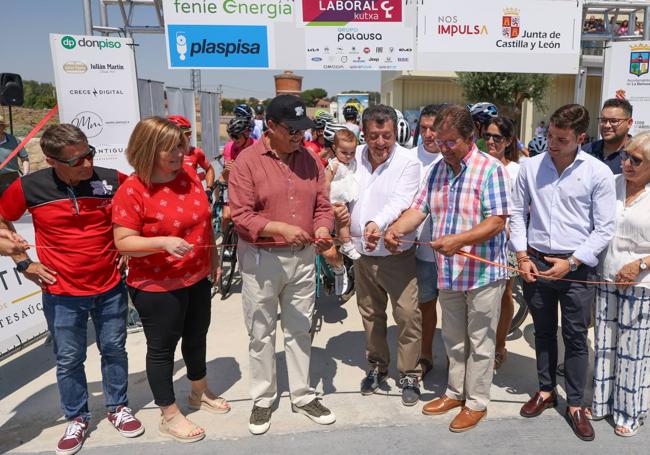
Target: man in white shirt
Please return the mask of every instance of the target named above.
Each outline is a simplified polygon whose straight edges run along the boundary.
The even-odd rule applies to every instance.
[[[582,440],[594,440],[594,432],[587,418],[583,404],[588,366],[588,342],[587,337],[596,287],[578,282],[557,281],[562,278],[587,282],[598,261],[597,255],[607,246],[614,232],[616,197],[613,174],[606,165],[580,149],[589,125],[589,114],[583,106],[574,104],[560,107],[550,118],[548,133],[548,152],[524,161],[513,190],[513,208],[511,220],[511,247],[516,252],[518,265],[524,280],[524,295],[534,321],[539,390],[521,409],[520,414],[525,417],[537,417],[547,408],[558,405],[556,392],[558,305],[559,301],[562,319],[562,332],[565,348],[565,380],[567,395],[566,417],[576,435]]]
[[[416,270],[418,289],[418,301],[420,310],[422,314],[422,342],[420,360],[423,378],[433,368],[433,342],[437,321],[436,301],[438,296],[437,273],[434,252],[430,245],[418,244],[416,248]],[[419,131],[423,142],[413,151],[420,164],[420,182],[424,181],[435,164],[443,158],[439,148],[435,142],[436,134],[433,126],[437,115],[442,105],[432,105],[424,106],[419,119]],[[431,220],[429,214],[417,231],[417,237],[419,241],[423,242],[431,240]]]
[[[358,149],[356,157],[357,163],[355,174],[359,183],[360,193],[357,201],[351,204],[351,235],[356,248],[362,255],[355,265],[358,305],[365,329],[369,370],[361,385],[361,394],[368,395],[374,393],[387,376],[390,356],[387,340],[387,317],[386,310],[389,296],[393,307],[393,315],[398,327],[398,366],[402,391],[402,404],[409,406],[416,405],[420,395],[418,379],[422,373],[419,364],[421,345],[421,314],[418,307],[414,241],[415,233],[404,237],[406,245],[398,254],[392,255],[383,245],[383,231],[411,205],[420,182],[420,165],[411,152],[396,144],[397,117],[394,108],[382,105],[377,105],[364,110],[362,122],[366,145]]]

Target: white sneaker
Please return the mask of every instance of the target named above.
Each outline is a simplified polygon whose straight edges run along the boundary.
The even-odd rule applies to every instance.
[[[300,407],[292,404],[292,411],[298,413],[303,414],[316,423],[323,425],[328,425],[333,423],[337,420],[335,416],[328,408],[321,404],[319,399],[315,399],[306,405]]]
[[[349,284],[347,273],[345,266],[344,265],[339,268],[333,267],[335,286],[335,295],[339,296],[343,295],[347,291]]]
[[[352,242],[348,240],[348,242],[342,244],[340,248],[340,252],[349,258],[353,260],[358,260],[361,256],[361,255],[355,248]]]

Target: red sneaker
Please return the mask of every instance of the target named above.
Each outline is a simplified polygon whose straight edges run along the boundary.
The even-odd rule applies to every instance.
[[[82,448],[88,428],[88,421],[80,416],[68,422],[68,423],[64,436],[58,441],[56,452],[57,455],[71,455],[76,453]]]
[[[125,406],[118,406],[114,413],[108,413],[107,417],[109,421],[124,437],[131,438],[141,435],[145,429],[141,422],[133,416],[131,409]]]

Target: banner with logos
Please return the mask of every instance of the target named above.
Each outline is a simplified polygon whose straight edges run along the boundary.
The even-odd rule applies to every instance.
[[[140,119],[135,64],[131,39],[93,36],[50,34],[50,43],[53,62],[60,121],[78,126],[87,136],[90,144],[96,147],[97,151],[94,162],[98,166],[114,168],[126,173],[132,172],[124,153],[131,132]]]
[[[418,42],[416,68],[420,70],[437,71],[471,71],[574,74],[578,72],[582,23],[582,0],[539,0],[529,1],[495,0],[488,2],[481,0],[456,0],[452,2],[427,1],[418,7]]]
[[[288,67],[295,55],[296,45],[285,33],[286,26],[294,30],[294,2],[290,0],[221,0],[217,1],[175,0],[163,0],[168,64],[170,69],[187,68],[207,69],[212,68],[250,68],[265,69],[281,67]],[[289,47],[278,47],[289,42]]]
[[[165,20],[167,53],[169,68],[276,69],[307,69],[330,70],[353,69],[367,70],[376,69],[397,70],[415,68],[415,5],[404,7],[405,0],[244,0],[196,1],[163,0]]]
[[[610,42],[605,54],[603,86],[601,107],[605,100],[612,98],[620,98],[628,100],[633,105],[633,113],[634,123],[629,134],[635,134],[650,131],[650,41],[626,41],[624,42]]]
[[[15,265],[11,257],[0,257],[0,356],[20,346],[24,343],[47,331],[46,321],[42,313],[42,294],[39,287],[27,279],[15,269]],[[13,224],[17,232],[31,244],[34,244],[34,233],[31,216],[28,214]],[[36,259],[34,251],[27,252],[32,259]]]

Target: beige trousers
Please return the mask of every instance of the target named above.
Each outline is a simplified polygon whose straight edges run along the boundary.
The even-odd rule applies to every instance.
[[[276,361],[276,329],[279,309],[281,326],[284,336],[284,346],[291,398],[291,402],[300,407],[315,399],[315,392],[309,385],[309,373],[311,349],[311,337],[310,332],[315,301],[315,251],[310,245],[299,251],[287,248],[277,249],[262,249],[240,241],[238,252],[242,282],[242,299],[245,322],[249,337],[250,393],[255,404],[262,407],[271,407],[277,398]]]
[[[398,343],[397,366],[400,373],[404,375],[410,374],[421,375],[421,369],[419,362],[421,347],[421,336],[422,316],[418,305],[415,254],[415,247],[396,255],[380,257],[362,255],[355,265],[355,277],[357,289],[357,302],[365,330],[367,350],[367,358],[371,368],[377,365],[382,372],[387,371],[390,361],[390,353],[387,341],[387,305],[389,296],[393,310],[393,317],[398,327]]]
[[[439,300],[442,311],[442,334],[449,360],[448,383],[446,395],[453,399],[466,401],[466,406],[473,410],[480,411],[486,409],[490,399],[490,390],[492,382],[496,332],[501,306],[501,298],[505,288],[506,280],[500,280],[482,287],[468,291],[440,290]]]

